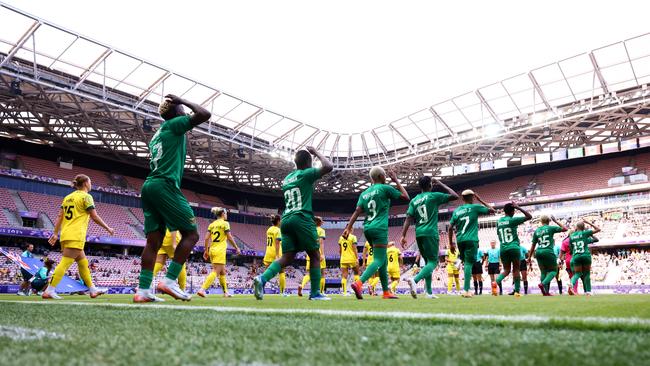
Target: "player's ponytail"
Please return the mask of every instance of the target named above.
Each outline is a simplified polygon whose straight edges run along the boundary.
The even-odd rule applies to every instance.
[[[271,218],[271,222],[273,226],[275,226],[279,223],[281,218],[280,215],[272,215]]]
[[[226,211],[225,208],[219,207],[212,207],[211,212],[215,218],[218,218],[222,216],[225,212]]]
[[[79,174],[77,175],[76,175],[72,183],[72,188],[78,189],[82,188],[85,183],[91,179],[86,175],[84,174]]]

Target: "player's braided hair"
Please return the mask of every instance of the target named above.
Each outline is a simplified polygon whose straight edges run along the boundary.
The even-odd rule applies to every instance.
[[[76,175],[72,183],[72,187],[77,189],[82,187],[85,182],[86,182],[90,179],[87,175],[83,174],[79,174],[77,175]]]
[[[171,101],[165,100],[159,105],[158,113],[162,116],[166,115],[174,106],[175,105],[170,102]]]

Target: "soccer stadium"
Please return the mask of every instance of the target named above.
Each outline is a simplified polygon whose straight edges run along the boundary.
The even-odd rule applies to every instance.
[[[573,52],[543,66],[510,61],[528,71],[480,86],[478,80],[470,92],[450,94],[419,110],[402,110],[403,117],[341,128],[291,117],[291,109],[279,112],[201,80],[208,71],[197,68],[190,77],[172,70],[173,64],[139,57],[137,48],[123,49],[51,21],[48,14],[14,1],[0,7],[0,366],[33,363],[48,365],[305,365],[362,364],[366,365],[499,364],[609,365],[644,364],[650,354],[650,33],[635,35],[587,50],[577,41]],[[166,12],[162,21],[171,25],[174,13]],[[567,29],[568,37],[581,38],[581,32]],[[202,4],[189,2],[186,6],[200,12]]]

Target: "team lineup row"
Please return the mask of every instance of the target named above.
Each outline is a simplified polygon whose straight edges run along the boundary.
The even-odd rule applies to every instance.
[[[204,107],[169,94],[158,110],[164,121],[149,143],[151,171],[142,188],[141,196],[147,240],[142,256],[139,284],[133,302],[163,301],[150,290],[155,273],[161,269],[167,258],[171,259],[165,278],[157,283],[157,291],[188,302],[192,296],[184,290],[185,263],[198,238],[196,221],[189,203],[180,191],[186,153],[186,132],[210,118],[210,114]],[[294,261],[298,252],[307,252],[308,271],[300,291],[307,281],[311,283],[309,300],[330,300],[323,293],[322,265],[310,266],[323,260],[322,249],[323,230],[311,211],[314,183],[333,170],[333,164],[313,147],[296,152],[294,160],[296,169],[287,175],[282,183],[285,209],[281,217],[274,217],[272,226],[267,233],[268,246],[273,248],[264,261],[267,268],[263,274],[254,278],[253,285],[256,299],[263,300],[265,283],[280,274],[279,282],[282,291],[284,279],[283,269]],[[463,264],[464,278],[463,297],[472,297],[469,289],[478,248],[478,216],[497,212],[470,189],[459,195],[439,180],[424,175],[419,181],[420,193],[410,201],[400,245],[407,246],[406,233],[414,223],[418,252],[426,263],[416,276],[407,280],[412,296],[416,297],[416,284],[424,279],[427,296],[434,297],[431,290],[431,276],[438,261],[439,240],[438,225],[438,209],[441,204],[462,198],[463,204],[454,210],[450,223],[449,242]],[[374,166],[369,173],[372,185],[359,195],[355,210],[341,236],[344,242],[353,240],[352,228],[359,216],[364,215],[363,230],[372,259],[367,261],[364,272],[359,276],[358,262],[343,266],[345,271],[351,268],[355,271],[355,280],[351,287],[358,299],[363,299],[362,286],[372,278],[379,278],[385,299],[397,299],[389,286],[388,235],[388,212],[392,200],[410,200],[409,196],[395,174]],[[76,191],[65,197],[50,241],[51,246],[60,240],[63,258],[55,269],[48,287],[43,294],[44,298],[58,298],[55,288],[73,261],[78,263],[80,276],[89,288],[91,297],[101,295],[102,291],[93,286],[83,248],[90,217],[112,235],[114,231],[97,215],[92,198],[88,193],[92,188],[90,178],[79,174],[73,183]],[[493,284],[493,294],[503,280],[512,273],[515,286],[515,296],[519,296],[520,278],[520,246],[516,227],[533,217],[514,202],[504,206],[505,216],[497,221],[497,232],[501,244],[500,257],[504,270]],[[230,243],[239,254],[239,249],[232,237],[225,209],[213,208],[216,219],[208,228],[210,234],[205,243],[204,258],[212,263],[213,269],[197,294],[202,297],[217,277],[227,295],[225,276],[226,242]],[[548,295],[548,286],[558,269],[558,259],[554,251],[553,234],[568,229],[551,217],[541,217],[542,226],[536,230],[528,260],[534,254],[542,272],[542,292]],[[584,230],[586,222],[580,221],[570,235],[573,274],[572,282],[583,280],[586,293],[590,293],[590,270],[591,258],[588,245],[592,237],[600,229]],[[440,185],[446,193],[432,192],[433,183]],[[313,168],[312,155],[320,161],[320,168]],[[183,106],[190,108],[194,114],[186,115]],[[386,182],[388,175],[395,184],[396,188]],[[549,226],[550,220],[555,221],[559,226]],[[524,216],[513,216],[519,210]]]

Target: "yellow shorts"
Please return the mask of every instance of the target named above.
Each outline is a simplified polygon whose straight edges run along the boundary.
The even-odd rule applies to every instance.
[[[358,267],[358,262],[349,262],[345,263],[341,263],[340,265],[340,268],[345,268],[352,269]]]
[[[68,240],[66,241],[62,241],[61,244],[61,248],[63,249],[67,248],[72,249],[78,249],[83,250],[85,246],[85,241]]]
[[[263,265],[266,267],[270,266],[273,262],[274,261],[271,261],[263,260]]]
[[[320,262],[320,267],[321,269],[325,269],[326,267],[326,261],[323,257]],[[309,270],[310,268],[310,262],[309,260],[306,264],[306,270]]]
[[[392,279],[398,279],[400,278],[400,274],[399,270],[395,270],[391,271],[388,271],[389,277]]]
[[[446,270],[448,274],[455,275],[459,275],[459,270],[454,266],[447,266]]]
[[[210,261],[213,264],[220,264],[225,265],[226,263],[226,251],[224,250],[214,249],[210,249],[209,253]]]
[[[159,255],[168,255],[166,256],[170,259],[173,259],[174,255],[174,247],[170,245],[171,246],[164,246],[163,244],[157,253]]]

